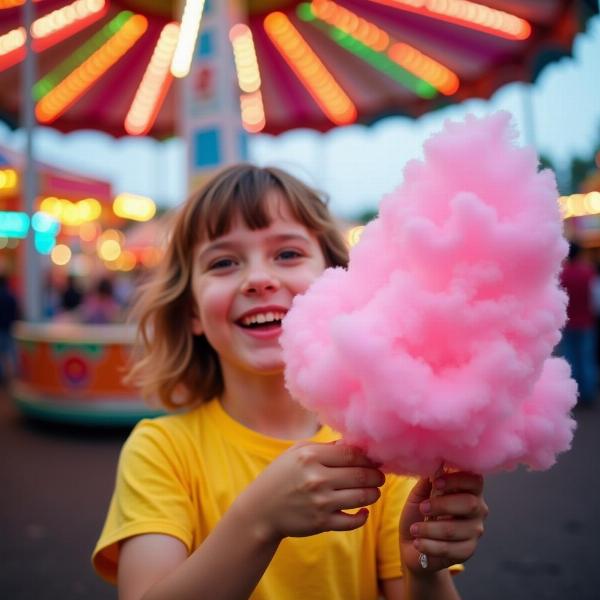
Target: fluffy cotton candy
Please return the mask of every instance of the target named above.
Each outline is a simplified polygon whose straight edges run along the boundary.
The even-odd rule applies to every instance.
[[[576,400],[576,385],[565,360],[550,357],[566,319],[567,296],[557,283],[561,263],[567,252],[553,173],[539,170],[534,150],[516,147],[509,113],[501,112],[482,119],[469,115],[463,123],[447,122],[442,132],[424,143],[425,160],[407,163],[402,185],[382,200],[379,217],[367,225],[359,242],[351,251],[349,269],[328,269],[304,295],[297,297],[283,324],[282,343],[286,365],[286,382],[292,395],[388,469],[400,473],[431,475],[441,464],[482,473],[514,468],[521,462],[534,469],[546,469],[555,462],[556,454],[569,448],[575,425],[569,414]]]

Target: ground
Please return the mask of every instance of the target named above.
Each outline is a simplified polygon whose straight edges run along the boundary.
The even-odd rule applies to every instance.
[[[0,391],[0,532],[0,588],[3,597],[13,600],[67,600],[81,598],[92,600],[116,598],[114,589],[100,580],[92,571],[89,557],[101,527],[111,492],[119,449],[127,434],[126,430],[94,430],[37,423],[23,419],[14,407],[5,391]],[[463,600],[596,600],[600,592],[600,570],[596,556],[596,543],[600,534],[600,406],[575,412],[578,426],[573,449],[560,457],[556,466],[544,473],[530,473],[523,470],[487,478],[486,499],[490,507],[490,516],[477,554],[468,564],[465,572],[456,578]]]

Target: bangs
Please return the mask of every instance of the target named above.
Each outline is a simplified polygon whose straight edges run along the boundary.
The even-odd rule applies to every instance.
[[[267,181],[265,177],[256,177],[250,172],[243,177],[227,190],[215,190],[215,197],[204,205],[205,214],[200,217],[204,236],[211,241],[229,232],[233,221],[239,218],[249,229],[254,230],[266,228],[271,224],[271,217],[267,200],[269,193],[277,190],[277,184],[275,180]]]
[[[204,240],[212,241],[219,237],[228,233],[235,219],[239,219],[251,230],[268,228],[272,221],[272,211],[269,199],[274,194],[280,197],[290,211],[295,220],[310,229],[320,233],[324,228],[324,203],[318,194],[304,186],[300,187],[285,174],[281,174],[274,168],[267,169],[233,167],[224,171],[227,176],[217,177],[202,202],[198,202],[193,220],[195,224],[195,244]],[[237,170],[236,176],[231,177],[233,170]],[[308,203],[312,210],[307,207],[307,195]]]

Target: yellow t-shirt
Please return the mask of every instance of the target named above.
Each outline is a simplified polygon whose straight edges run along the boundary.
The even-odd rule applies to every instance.
[[[116,579],[120,542],[132,536],[155,533],[171,535],[183,542],[191,553],[202,543],[238,495],[273,460],[295,443],[265,436],[243,426],[228,415],[216,399],[187,413],[140,421],[123,447],[119,463],[116,485],[105,524],[93,554],[93,563],[100,576],[114,583]],[[401,577],[398,524],[402,508],[414,483],[409,477],[388,476],[380,500],[370,508],[370,516],[365,526],[351,532],[328,532],[309,537],[284,539],[252,595],[251,600],[321,599],[326,600],[376,600],[378,579]],[[326,443],[340,437],[325,425],[310,441]]]

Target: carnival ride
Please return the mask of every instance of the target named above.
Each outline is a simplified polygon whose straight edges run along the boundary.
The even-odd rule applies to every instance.
[[[186,50],[201,55],[217,45],[219,52],[235,53],[246,130],[277,134],[300,126],[325,131],[333,127],[354,123],[368,124],[385,116],[396,114],[414,116],[472,97],[488,98],[499,86],[511,81],[533,82],[545,64],[570,53],[574,36],[584,28],[588,18],[599,11],[596,3],[583,0],[502,0],[473,2],[462,0],[315,0],[308,2],[284,0],[237,0],[240,15],[247,22],[234,24],[230,31],[231,47],[201,31],[202,5],[206,16],[217,0],[196,1],[196,28],[186,27],[176,14],[177,1],[161,0],[37,0],[31,32],[39,63],[39,78],[33,89],[38,121],[64,131],[87,128],[102,129],[114,135],[151,135],[161,138],[177,132],[178,91],[174,81],[187,71],[168,68],[180,37],[188,36]],[[16,125],[21,104],[18,65],[25,57],[25,32],[20,22],[22,0],[0,0],[0,105],[3,117]],[[214,73],[202,67],[192,72],[194,92],[201,97],[213,85]]]

